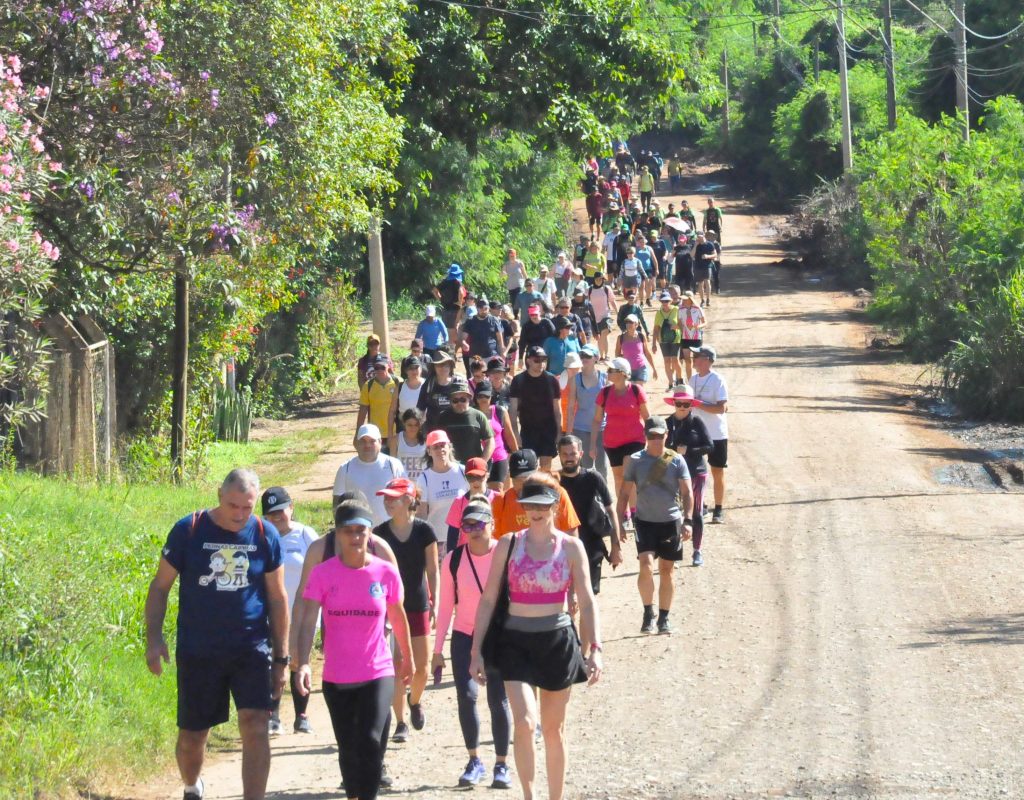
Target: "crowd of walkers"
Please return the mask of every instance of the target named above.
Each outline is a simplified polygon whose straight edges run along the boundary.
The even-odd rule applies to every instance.
[[[512,248],[501,268],[508,296],[491,298],[471,292],[462,266],[453,263],[436,286],[406,357],[395,363],[372,334],[357,365],[358,405],[353,455],[338,467],[332,493],[334,525],[323,537],[296,520],[286,487],[263,490],[255,473],[233,470],[220,487],[217,506],[181,519],[171,530],[147,598],[147,663],[158,675],[169,655],[162,633],[170,590],[178,582],[178,760],[187,800],[203,799],[202,767],[209,728],[226,721],[233,696],[242,737],[244,798],[263,798],[269,769],[269,736],[281,734],[280,697],[289,683],[296,734],[311,732],[307,711],[313,680],[312,658],[318,630],[323,648],[322,687],[336,742],[345,796],[371,800],[394,781],[385,764],[388,745],[407,743],[427,727],[427,686],[451,670],[467,761],[457,785],[511,788],[510,749],[524,798],[534,798],[537,742],[543,740],[549,798],[562,800],[566,770],[566,713],[573,685],[599,681],[603,667],[598,601],[604,564],[619,567],[630,533],[637,546],[641,633],[672,633],[673,575],[689,541],[692,566],[704,565],[705,523],[723,524],[728,443],[726,382],[715,368],[717,352],[705,339],[712,296],[720,291],[722,213],[709,197],[700,230],[686,200],[661,208],[658,193],[666,171],[680,190],[681,172],[646,150],[636,159],[623,144],[604,165],[588,161],[583,182],[590,234],[532,274]],[[491,767],[481,750],[478,695],[485,694],[494,751]],[[709,509],[703,498],[710,478],[713,501]]]

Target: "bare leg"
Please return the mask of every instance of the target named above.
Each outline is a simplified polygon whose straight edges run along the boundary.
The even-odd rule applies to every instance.
[[[549,456],[539,456],[539,466],[542,471],[550,472],[552,463],[553,457]]]
[[[549,796],[549,800],[562,800],[564,791],[565,775],[567,763],[567,748],[565,736],[565,719],[567,707],[571,694],[571,687],[563,690],[551,692],[540,689],[540,714],[542,731],[544,739]]]
[[[713,493],[715,506],[719,506],[723,505],[725,490],[725,469],[721,467],[710,467],[714,485]]]
[[[244,800],[264,800],[271,759],[267,720],[268,715],[266,710],[254,709],[238,709],[238,721],[242,744],[242,779]]]
[[[427,665],[429,660],[428,655],[428,636],[418,636],[411,639],[414,669],[410,690],[410,703],[415,704],[420,703],[427,684],[428,676]]]
[[[180,773],[184,784],[188,786],[195,785],[199,779],[204,761],[206,745],[210,730],[194,731],[179,729],[176,750],[176,757]]]
[[[658,559],[659,575],[659,610],[670,611],[674,595],[674,590],[673,573],[675,562],[663,559]]]
[[[537,702],[532,687],[521,682],[505,682],[505,687],[513,717],[514,756],[516,768],[523,792],[523,800],[533,800],[533,787],[535,776],[535,762],[534,733],[538,719]]]
[[[653,568],[654,554],[648,552],[639,554],[639,568],[637,584],[643,606],[653,605],[655,587],[653,573]]]
[[[404,722],[406,688],[402,682],[396,680],[394,690],[392,702],[392,706],[394,722],[396,726]],[[396,652],[392,658],[400,658],[400,654]]]

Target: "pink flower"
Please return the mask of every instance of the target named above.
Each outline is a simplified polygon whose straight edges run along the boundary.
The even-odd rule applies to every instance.
[[[20,248],[20,245],[18,241],[14,239],[10,239],[5,242],[5,245],[9,251],[13,254],[18,252]]]
[[[14,167],[8,163],[0,164],[0,174],[7,178],[13,177],[15,171]]]
[[[49,166],[50,171],[54,172],[58,172],[62,170],[62,166],[61,162],[54,161],[50,161],[48,166]]]
[[[43,241],[40,248],[45,256],[51,260],[58,260],[60,253],[59,248],[48,241]]]
[[[10,194],[13,188],[10,181],[4,180],[0,180],[0,193],[5,194]]]
[[[278,117],[275,113],[271,112],[265,115],[264,120],[268,127],[272,127],[278,122]]]
[[[37,136],[33,135],[30,139],[30,143],[32,148],[34,152],[41,153],[45,150],[45,146],[42,142]]]

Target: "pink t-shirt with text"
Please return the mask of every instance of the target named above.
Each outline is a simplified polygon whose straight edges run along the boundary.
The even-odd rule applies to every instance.
[[[402,582],[397,568],[391,563],[370,555],[366,566],[359,569],[349,568],[336,556],[312,568],[303,594],[303,598],[321,604],[324,633],[324,660],[323,681],[331,683],[343,684],[363,682],[394,675],[393,661],[385,632],[386,613],[388,604],[403,602]]]

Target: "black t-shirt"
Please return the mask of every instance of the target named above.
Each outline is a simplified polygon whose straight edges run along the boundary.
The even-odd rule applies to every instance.
[[[458,413],[452,407],[440,413],[438,427],[448,433],[452,445],[452,449],[455,459],[463,464],[472,457],[483,457],[483,440],[493,438],[493,430],[487,417],[479,409],[469,408],[466,413]]]
[[[529,320],[521,325],[519,341],[520,350],[525,350],[531,345],[543,346],[544,341],[548,338],[556,335],[554,325],[550,319],[546,318],[542,318],[536,322]]]
[[[712,243],[706,241],[696,246],[694,261],[694,265],[695,272],[702,273],[709,273],[712,268],[713,259],[706,259],[701,256],[706,255],[713,256],[717,253]]]
[[[676,274],[692,274],[693,266],[693,259],[690,247],[688,246],[677,247],[675,251],[675,266]]]
[[[485,317],[475,317],[464,322],[462,328],[463,332],[469,337],[470,355],[479,355],[485,358],[494,355],[499,355],[498,336],[502,328],[499,318],[489,315]]]
[[[538,377],[531,376],[527,371],[522,371],[513,378],[510,389],[510,398],[518,399],[518,417],[520,428],[532,430],[542,429],[554,423],[554,415],[553,402],[560,399],[561,392],[558,380],[547,371]]]
[[[450,399],[452,384],[450,380],[448,384],[442,385],[438,384],[435,378],[431,376],[421,390],[417,404],[418,408],[425,412],[426,419],[425,426],[426,433],[438,428],[438,422],[441,412],[450,408],[451,404]]]
[[[596,323],[595,313],[592,304],[586,299],[579,303],[573,300],[571,310],[574,316],[581,322],[584,331],[588,337],[592,335],[594,326]]]
[[[567,493],[580,520],[579,535],[589,553],[599,540],[603,548],[603,539],[594,533],[591,527],[593,518],[591,509],[598,503],[603,507],[608,507],[613,503],[606,481],[595,469],[581,469],[575,476],[568,476],[563,473],[559,475],[560,483]]]
[[[515,328],[512,321],[504,318],[499,318],[505,343],[507,349],[515,337]]]
[[[400,541],[391,530],[390,521],[381,524],[373,529],[373,533],[381,537],[394,551],[404,589],[404,601],[403,606],[406,612],[423,612],[429,610],[429,604],[426,577],[426,548],[433,543],[437,543],[437,539],[432,527],[425,520],[415,519],[413,523],[411,533],[406,541]]]
[[[444,278],[437,286],[443,308],[447,310],[457,310],[460,306],[460,299],[462,282],[453,278]]]
[[[681,420],[673,414],[666,418],[668,433],[666,439],[666,447],[676,450],[686,447],[686,451],[683,456],[689,471],[691,475],[706,474],[707,468],[704,457],[713,450],[713,443],[703,421],[694,414],[691,409],[691,414]]]

